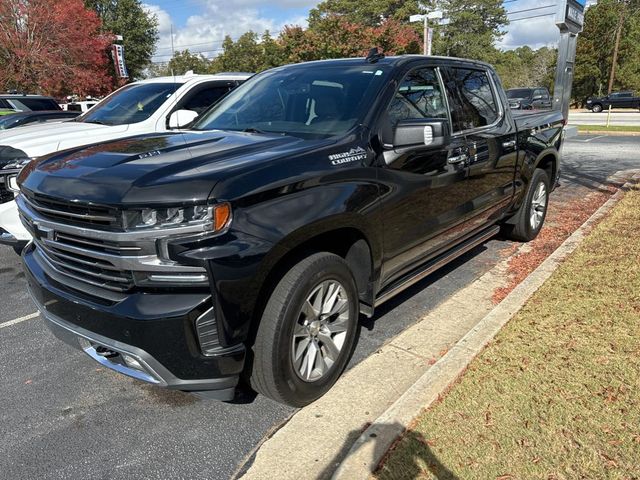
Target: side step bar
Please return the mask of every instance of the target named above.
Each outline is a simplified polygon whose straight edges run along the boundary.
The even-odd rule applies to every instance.
[[[496,225],[463,242],[455,247],[451,250],[424,265],[424,267],[417,272],[396,282],[396,284],[385,290],[375,300],[375,308],[426,277],[435,271],[484,242],[496,235],[500,231],[500,227]]]

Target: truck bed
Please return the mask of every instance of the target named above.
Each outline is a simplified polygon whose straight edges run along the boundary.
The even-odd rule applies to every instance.
[[[521,130],[540,127],[553,124],[563,120],[562,112],[553,110],[551,111],[512,111],[512,115],[518,130]]]

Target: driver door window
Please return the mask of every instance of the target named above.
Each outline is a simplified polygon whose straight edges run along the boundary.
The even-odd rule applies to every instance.
[[[434,68],[423,68],[412,71],[404,78],[389,107],[389,117],[394,128],[400,120],[428,118],[433,119],[448,119],[448,113],[442,90],[436,74]]]
[[[208,86],[198,91],[187,99],[180,108],[193,111],[200,115],[227,93],[231,90],[231,86],[222,86],[218,85],[216,86]]]

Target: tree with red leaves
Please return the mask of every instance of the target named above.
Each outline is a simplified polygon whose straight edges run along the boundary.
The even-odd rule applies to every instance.
[[[329,15],[316,21],[306,30],[299,27],[285,27],[279,41],[285,51],[287,61],[294,62],[322,59],[365,56],[371,47],[378,47],[387,55],[415,53],[421,53],[421,38],[411,26],[403,24],[392,18],[386,19],[376,26],[365,26],[351,22],[338,15]]]
[[[108,70],[109,60],[106,54],[106,48],[111,42],[111,37],[100,33],[101,23],[96,13],[86,8],[82,0],[0,0],[0,89],[8,89],[31,93],[41,93],[58,96],[74,93],[83,95],[107,93],[111,86]]]

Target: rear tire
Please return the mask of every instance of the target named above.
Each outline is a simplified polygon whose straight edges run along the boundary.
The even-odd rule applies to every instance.
[[[503,225],[503,235],[512,240],[528,242],[536,238],[540,231],[545,221],[549,201],[550,181],[546,171],[541,169],[536,169],[529,184],[525,198],[522,204],[515,215],[510,219],[509,223]]]
[[[249,381],[254,390],[278,402],[297,407],[302,407],[316,400],[330,389],[344,370],[351,356],[359,334],[359,302],[355,281],[349,267],[341,257],[327,252],[312,254],[291,268],[276,286],[264,310],[253,347],[253,365]]]
[[[592,112],[597,113],[599,113],[603,111],[603,108],[601,104],[594,104],[592,107]]]

